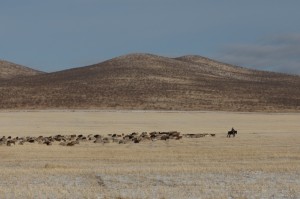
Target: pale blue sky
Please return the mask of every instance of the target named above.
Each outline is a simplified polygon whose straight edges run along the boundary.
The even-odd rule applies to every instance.
[[[0,58],[37,69],[49,72],[97,63],[121,55],[138,52],[150,53],[172,57],[190,54],[205,56],[235,64],[259,69],[300,74],[300,1],[294,0],[253,0],[249,1],[237,0],[87,0],[0,0]]]

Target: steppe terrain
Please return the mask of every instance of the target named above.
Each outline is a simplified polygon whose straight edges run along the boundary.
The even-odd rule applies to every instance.
[[[0,59],[0,81],[3,80],[11,79],[13,78],[24,77],[35,76],[33,75],[43,74],[43,72],[39,71],[23,66],[11,62],[5,61]]]
[[[35,144],[14,145],[10,147],[0,145],[0,198],[300,198],[300,113],[250,113],[216,112],[116,111],[77,110],[73,111],[0,111],[0,134],[7,136],[30,136],[81,133],[86,134],[97,134],[143,132],[176,130],[185,133],[215,133],[217,137],[205,137],[192,139],[184,138],[180,140],[156,141],[148,141],[137,144],[132,143],[124,144],[111,143],[105,144],[84,143],[71,147],[55,145],[50,146]],[[235,138],[226,138],[226,132],[233,126],[239,131]]]
[[[300,112],[300,76],[253,70],[223,63],[199,56],[184,56],[176,58],[171,58],[148,54],[130,54],[111,59],[97,64],[62,71],[10,79],[0,79],[0,109],[81,109],[132,110],[173,110],[196,111],[194,110],[261,112]]]
[[[0,62],[0,198],[117,198],[121,199],[130,198],[268,198],[300,198],[300,76],[253,70],[223,63],[200,56],[186,56],[171,58],[148,54],[129,54],[96,64],[57,72],[45,73],[5,61]],[[194,138],[178,135],[169,139],[154,139],[132,140],[122,144],[102,139],[97,141],[82,139],[74,144],[53,141],[53,136],[60,134],[68,137],[93,134],[91,138],[99,135],[118,134],[120,139],[124,139],[123,134],[149,132],[155,131],[178,131],[184,134],[195,134],[211,135]],[[226,138],[227,132],[233,127],[239,132],[234,138]],[[43,144],[39,144],[36,138],[44,136]]]

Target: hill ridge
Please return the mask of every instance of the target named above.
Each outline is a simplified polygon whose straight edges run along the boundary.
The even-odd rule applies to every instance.
[[[27,76],[31,76],[41,74],[45,72],[40,71],[24,66],[17,64],[15,64],[15,63],[0,59],[0,79],[9,79],[17,77]]]
[[[18,108],[41,109],[56,108],[89,109],[93,108],[102,109],[151,110],[178,110],[233,111],[300,112],[300,76],[293,76],[285,74],[276,73],[253,70],[222,63],[211,59],[199,56],[185,56],[174,58],[142,53],[133,53],[113,58],[97,64],[44,74],[19,78],[12,81],[6,81],[0,85],[0,109],[13,109]]]

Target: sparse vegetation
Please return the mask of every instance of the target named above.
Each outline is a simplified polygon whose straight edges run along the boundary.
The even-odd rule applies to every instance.
[[[300,191],[300,160],[299,114],[270,114],[210,112],[133,112],[77,111],[73,112],[65,111],[12,112],[0,112],[0,131],[2,135],[20,136],[25,134],[35,136],[40,134],[49,135],[59,132],[70,133],[74,132],[97,133],[105,135],[109,133],[118,132],[143,131],[173,129],[177,129],[185,133],[216,133],[216,137],[147,142],[122,144],[112,143],[107,145],[84,142],[72,147],[65,147],[55,144],[50,147],[36,143],[8,147],[0,146],[1,163],[0,168],[0,198],[173,198],[298,198]],[[233,123],[239,134],[234,138],[227,138],[227,131]]]
[[[6,62],[0,62],[0,158],[0,198],[147,198],[298,198],[300,194],[300,137],[299,133],[300,89],[300,77],[289,75],[251,70],[222,63],[198,56],[187,56],[176,58],[169,58],[146,54],[134,54],[120,57],[95,65],[46,74]],[[234,126],[238,133],[234,138],[227,138],[228,131]],[[214,110],[231,112],[196,112],[196,110]],[[164,134],[143,134],[154,131],[169,132]],[[248,113],[235,113],[230,111],[239,111]]]
[[[20,77],[27,77],[39,74],[43,74],[42,73],[41,71],[34,70],[30,68],[16,64],[2,60],[0,60],[0,81],[4,79],[10,79]]]
[[[80,68],[10,80],[2,81],[0,85],[0,109],[20,109],[24,108],[37,109],[65,108],[84,109],[91,109],[98,108],[103,109],[128,110],[208,110],[241,111],[251,112],[255,111],[282,112],[300,112],[300,77],[276,73],[251,70],[222,63],[198,56],[187,56],[174,59],[146,54],[133,54],[120,57],[94,65]]]

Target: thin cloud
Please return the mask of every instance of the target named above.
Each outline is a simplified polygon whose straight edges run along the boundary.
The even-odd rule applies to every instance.
[[[256,44],[241,44],[231,45],[224,48],[220,53],[218,59],[223,61],[229,63],[237,65],[256,69],[287,73],[294,74],[300,74],[300,34],[289,34],[283,35],[273,36],[259,40]]]

